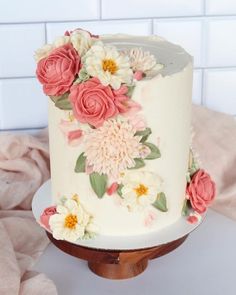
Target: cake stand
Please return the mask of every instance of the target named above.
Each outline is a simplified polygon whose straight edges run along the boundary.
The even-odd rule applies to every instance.
[[[112,236],[96,236],[95,238],[86,240],[79,240],[73,243],[67,241],[54,239],[50,231],[45,228],[47,235],[53,244],[64,252],[78,258],[86,260],[91,271],[102,277],[112,279],[126,279],[136,276],[141,273],[146,269],[149,260],[157,258],[166,254],[172,251],[181,245],[185,241],[187,237],[201,222],[193,224],[188,223],[184,217],[181,217],[177,222],[167,227],[162,231],[135,236],[122,237]],[[32,204],[32,211],[37,222],[39,222],[40,216],[45,208],[51,206],[51,183],[50,180],[41,186],[34,196]]]

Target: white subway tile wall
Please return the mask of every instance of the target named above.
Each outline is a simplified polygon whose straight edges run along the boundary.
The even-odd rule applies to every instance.
[[[210,108],[215,110],[219,110],[219,109],[223,112],[235,115],[236,91],[236,69],[209,69],[205,70],[204,77],[204,84],[206,85],[205,90],[203,96],[203,101],[205,101],[206,106]],[[228,88],[231,91],[227,91]],[[223,88],[222,86],[223,83]]]
[[[142,35],[158,34],[182,46],[194,56],[193,103],[202,104],[212,109],[236,115],[236,40],[234,32],[236,31],[236,0],[230,0],[106,0],[43,0],[39,1],[23,0],[0,0],[1,4],[0,15],[0,37],[1,41],[0,52],[0,130],[41,128],[47,125],[47,99],[44,95],[40,85],[35,78],[35,64],[33,56],[35,50],[46,42],[50,42],[65,31],[79,27],[92,31],[96,34],[107,33],[124,33]]]

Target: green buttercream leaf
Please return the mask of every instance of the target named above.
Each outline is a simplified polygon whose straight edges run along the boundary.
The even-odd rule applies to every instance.
[[[74,171],[77,173],[85,172],[85,168],[86,156],[85,158],[84,153],[81,153],[78,158],[76,162],[76,165]]]
[[[139,141],[143,143],[148,139],[148,138],[152,132],[150,128],[148,126],[146,129],[141,131],[137,131],[135,134],[135,136],[142,136],[141,140]]]
[[[49,96],[51,100],[55,103],[60,97],[61,96]]]
[[[95,172],[94,172],[89,175],[90,180],[90,184],[91,184],[93,190],[98,197],[98,198],[102,198],[104,195],[106,191],[107,185],[107,175],[103,174],[100,175],[99,173]]]
[[[189,200],[185,199],[183,204],[182,211],[182,215],[184,216],[188,216],[190,212],[191,208],[191,206]]]
[[[133,93],[135,86],[136,85],[131,85],[126,87],[128,87],[128,92],[125,94],[130,97],[131,97]]]
[[[72,108],[71,104],[68,98],[69,94],[67,93],[65,94],[64,94],[58,98],[55,102],[55,106],[59,108],[59,109],[66,110],[71,110]]]
[[[134,159],[135,163],[135,166],[130,168],[127,169],[138,169],[145,166],[145,163],[143,159],[141,158],[136,158]]]
[[[166,197],[164,193],[162,192],[158,194],[156,199],[154,203],[152,205],[157,209],[163,212],[167,212],[168,210],[167,206]]]
[[[190,176],[190,178],[192,177],[199,168],[199,166],[195,158],[194,157],[193,151],[190,148],[189,161],[189,165],[188,172]]]
[[[122,188],[125,186],[123,184],[119,184],[117,191],[117,193],[121,198],[122,196]]]
[[[149,160],[156,159],[161,157],[161,154],[159,148],[155,145],[151,143],[147,142],[142,143],[147,146],[151,151],[151,152],[145,159],[145,160]]]
[[[79,72],[78,78],[74,81],[74,84],[78,84],[86,81],[90,78],[90,76],[87,72],[85,68],[82,68]]]
[[[186,179],[187,183],[190,183],[191,181],[191,179],[189,171],[186,173]]]

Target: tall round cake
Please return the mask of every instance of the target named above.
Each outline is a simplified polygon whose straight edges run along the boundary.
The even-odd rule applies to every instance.
[[[96,36],[86,31],[78,29],[58,38],[53,44],[47,45],[35,53],[38,62],[37,77],[43,85],[44,92],[49,96],[49,133],[51,166],[52,200],[57,206],[49,224],[55,238],[71,240],[99,235],[116,236],[138,235],[161,230],[177,221],[181,216],[183,208],[186,204],[186,190],[189,168],[193,169],[195,164],[190,154],[190,121],[193,65],[191,56],[181,47],[156,36],[142,37],[123,35],[112,35]]]

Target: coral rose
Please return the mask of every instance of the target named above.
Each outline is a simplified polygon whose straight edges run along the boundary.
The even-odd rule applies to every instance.
[[[70,90],[69,100],[71,101],[74,115],[77,120],[82,123],[87,123],[93,126],[98,127],[102,125],[104,121],[120,113],[126,112],[130,109],[129,102],[130,101],[129,97],[125,95],[128,90],[127,87],[123,86],[119,89],[115,91],[109,86],[103,86],[97,78],[93,78],[83,83],[77,84],[72,86]]]
[[[44,93],[47,95],[58,96],[63,94],[67,92],[70,88],[75,78],[75,77],[79,70],[81,65],[80,61],[80,57],[77,52],[71,44],[66,44],[53,50],[50,55],[40,60],[38,63],[36,74],[38,79],[43,86]]]
[[[56,206],[52,206],[47,208],[43,211],[43,212],[40,217],[40,221],[46,228],[50,230],[49,221],[50,217],[55,214],[57,213],[56,208]]]
[[[211,179],[208,173],[201,169],[199,169],[193,176],[190,183],[188,185],[186,190],[187,196],[189,199],[192,207],[196,212],[200,213],[200,214],[205,212],[207,207],[208,207],[213,200],[215,196],[215,190],[216,192],[215,184]]]

